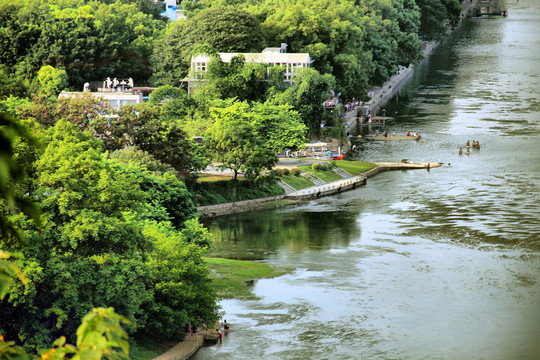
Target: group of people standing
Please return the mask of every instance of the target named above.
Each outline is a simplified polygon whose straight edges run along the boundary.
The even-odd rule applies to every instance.
[[[470,154],[469,150],[471,147],[471,141],[468,140],[465,147],[466,149],[465,154],[468,155]],[[480,145],[479,141],[473,140],[472,141],[472,147],[478,149],[478,150],[480,149]],[[459,152],[459,156],[463,154],[463,150],[460,146]]]
[[[226,334],[231,331],[229,325],[225,319],[220,325],[220,328],[217,329],[218,333],[218,342],[221,343],[223,342],[223,336],[224,332]]]
[[[190,322],[187,326],[186,324],[185,330],[186,334],[189,339],[189,340],[194,341],[197,339],[197,329],[196,327],[191,325],[191,323]]]

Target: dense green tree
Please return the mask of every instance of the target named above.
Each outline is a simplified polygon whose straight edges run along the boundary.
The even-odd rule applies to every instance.
[[[448,34],[449,26],[455,26],[459,20],[461,8],[459,0],[415,0],[421,11],[421,24],[419,30],[419,34],[421,38],[428,41],[435,40],[441,40]]]
[[[37,75],[34,79],[31,89],[32,92],[36,93],[40,92],[47,96],[56,96],[68,85],[68,81],[66,71],[62,69],[56,69],[49,65],[43,67],[38,71]]]
[[[132,166],[142,172],[149,172],[160,176],[166,173],[176,174],[176,170],[168,164],[164,164],[148,153],[139,149],[137,146],[131,146],[112,152],[108,154],[110,158],[124,164]]]
[[[6,65],[0,63],[0,100],[7,98],[9,96],[25,96],[27,91],[27,87],[28,82],[24,79],[20,79],[16,78]]]
[[[60,2],[49,0],[34,0],[28,1],[8,0],[0,5],[0,62],[13,68],[12,74],[19,80],[33,78],[41,67],[48,65],[66,70],[70,88],[81,89],[85,81],[100,80],[112,75],[122,78],[131,77],[137,81],[146,81],[151,73],[148,60],[153,50],[153,43],[166,24],[161,18],[157,19],[151,14],[141,12],[138,5],[119,2],[108,4],[97,1],[67,0]]]
[[[185,90],[167,85],[158,88],[151,93],[149,103],[154,104],[158,104],[161,106],[162,116],[173,122],[179,122],[183,124],[190,120],[193,120],[196,115],[197,110],[197,103]]]
[[[155,250],[150,256],[149,266],[152,270],[155,290],[154,301],[148,305],[147,311],[150,315],[148,325],[148,330],[153,333],[157,333],[183,337],[184,331],[184,325],[190,322],[196,326],[213,323],[217,318],[218,309],[215,295],[209,288],[210,281],[208,269],[202,257],[205,255],[210,244],[210,236],[208,232],[195,218],[194,219],[186,222],[183,230],[179,234],[163,224],[151,224],[146,227],[144,233],[155,244]]]
[[[181,174],[187,175],[205,168],[207,164],[204,159],[197,144],[192,140],[187,138],[187,134],[182,130],[178,123],[165,121],[161,119],[161,110],[150,104],[140,104],[135,107],[126,106],[121,109],[119,113],[119,118],[115,121],[111,121],[111,125],[100,126],[100,132],[104,133],[110,130],[117,137],[111,139],[115,142],[121,139],[122,145],[117,148],[121,148],[126,145],[136,145],[142,150],[146,151],[162,162],[170,165]]]
[[[27,164],[22,163],[16,156],[16,150],[17,144],[23,141],[27,143],[34,144],[36,140],[26,128],[8,114],[4,112],[0,112],[0,220],[0,239],[7,239],[13,234],[19,240],[23,240],[24,237],[16,223],[10,219],[7,215],[13,213],[22,212],[29,218],[33,219],[36,223],[40,224],[40,215],[38,210],[26,196],[21,194],[20,189],[16,186],[25,182],[26,170]],[[2,281],[9,281],[5,276]],[[5,294],[2,289],[1,294]]]
[[[155,73],[156,77],[155,82],[159,85],[167,84],[174,86],[180,86],[182,80],[188,73],[193,49],[199,44],[207,44],[212,47],[218,52],[260,52],[264,46],[264,40],[258,20],[247,12],[228,7],[217,7],[203,10],[192,19],[171,24],[167,29],[166,34],[156,45],[156,51],[154,55]]]
[[[268,102],[266,103],[252,103],[252,109],[253,115],[256,122],[256,126],[259,130],[260,135],[265,139],[264,144],[265,147],[277,154],[281,153],[286,148],[293,150],[299,149],[303,147],[307,139],[308,128],[304,123],[299,113],[293,110],[291,105],[275,105]]]
[[[302,146],[305,138],[306,128],[297,112],[291,110],[290,105],[281,105],[254,103],[250,105],[246,102],[235,102],[231,99],[216,107],[211,108],[211,113],[214,123],[206,133],[205,144],[213,160],[221,164],[221,168],[233,170],[235,183],[239,172],[243,172],[252,179],[260,175],[263,170],[272,168],[278,161],[277,155],[285,148],[298,148]]]
[[[277,162],[277,154],[264,146],[266,139],[260,134],[249,106],[246,102],[239,102],[233,103],[227,102],[231,105],[219,108],[211,108],[211,115],[215,122],[207,132],[205,138],[206,145],[211,154],[213,160],[221,164],[222,168],[232,170],[236,181],[238,175],[241,171],[252,177],[257,176],[263,169],[271,169],[273,165]]]
[[[265,97],[268,87],[266,65],[254,63],[246,63],[244,56],[241,54],[233,57],[229,63],[223,62],[219,57],[215,57],[209,64],[207,73],[205,74],[203,84],[205,91],[211,98],[218,99],[236,98],[240,101],[263,101]]]
[[[175,335],[187,320],[196,323],[211,323],[216,317],[215,297],[208,287],[208,271],[202,258],[209,245],[209,237],[196,222],[184,220],[193,217],[196,209],[184,185],[168,172],[158,173],[137,165],[141,162],[125,163],[101,153],[100,141],[65,120],[60,120],[41,134],[43,147],[38,150],[34,188],[29,194],[39,201],[44,213],[44,232],[38,232],[20,213],[9,216],[25,229],[28,245],[23,247],[17,242],[0,239],[0,247],[21,252],[25,257],[16,263],[28,281],[28,288],[23,288],[21,283],[16,283],[5,300],[0,301],[1,322],[0,329],[10,339],[24,339],[27,348],[44,347],[60,334],[67,334],[72,340],[79,320],[95,306],[113,306],[117,312],[130,320],[129,332],[165,330],[171,324],[175,324]]]
[[[420,10],[415,1],[413,0],[393,0],[394,10],[391,18],[395,20],[399,26],[400,32],[397,39],[398,45],[398,53],[397,55],[398,63],[405,66],[418,63],[423,57],[421,41],[419,37],[420,17]]]
[[[144,262],[144,252],[150,248],[150,244],[142,235],[140,225],[125,220],[124,215],[144,208],[140,200],[144,195],[134,177],[117,171],[99,153],[99,145],[91,135],[82,133],[73,125],[60,120],[46,132],[45,145],[36,163],[37,170],[34,195],[39,201],[44,213],[44,230],[42,234],[26,226],[28,247],[18,249],[25,254],[25,260],[19,264],[30,281],[28,291],[17,287],[9,296],[8,301],[0,305],[2,314],[10,314],[8,318],[2,318],[2,330],[13,339],[22,336],[28,338],[26,345],[43,346],[59,335],[58,331],[72,335],[81,317],[95,306],[102,305],[114,306],[117,310],[131,320],[136,328],[141,325],[138,321],[141,304],[150,299],[152,294],[146,276],[148,271]],[[3,243],[16,249],[16,243]]]
[[[264,2],[264,6],[250,7],[255,16],[263,18],[262,24],[266,37],[277,43],[288,43],[287,52],[308,52],[314,61],[313,66],[322,74],[332,74],[336,79],[335,90],[342,93],[343,97],[347,98],[358,97],[360,93],[367,92],[366,84],[371,74],[370,54],[364,49],[365,33],[358,8],[353,1],[321,0],[312,1],[304,0],[287,0],[283,1],[269,0]]]
[[[323,105],[324,100],[326,100],[335,86],[335,79],[329,74],[323,75],[319,74],[315,69],[300,69],[294,79],[293,84],[284,92],[276,95],[270,101],[276,104],[288,104],[299,113],[304,123],[312,134],[316,132],[320,125],[320,121],[326,119],[326,111]]]
[[[105,150],[116,151],[125,147],[134,145],[151,154],[158,160],[173,167],[179,174],[187,176],[206,167],[206,161],[202,155],[201,150],[187,135],[181,128],[183,118],[195,110],[193,100],[184,95],[159,107],[155,101],[121,108],[115,116],[110,115],[114,111],[101,100],[88,94],[71,98],[53,99],[46,97],[35,97],[34,102],[22,102],[15,106],[18,116],[25,118],[32,118],[44,126],[48,127],[54,125],[58,119],[63,119],[78,126],[82,130],[90,130],[97,138],[102,139]]]

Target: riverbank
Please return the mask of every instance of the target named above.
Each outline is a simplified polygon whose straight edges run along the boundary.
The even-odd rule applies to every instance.
[[[288,205],[297,204],[307,201],[312,197],[308,196],[297,199],[291,197],[287,199],[287,194],[272,197],[199,207],[198,210],[202,217],[212,217],[219,216]],[[406,81],[413,73],[414,69],[412,65],[407,68],[404,68],[382,86],[373,88],[373,98],[366,104],[373,114],[382,106],[404,85]],[[425,163],[391,162],[387,163],[375,163],[375,168],[369,170],[362,174],[364,184],[367,179],[385,171],[393,170],[428,169],[443,166],[440,162]],[[201,335],[199,341],[184,340],[165,353],[152,360],[187,360],[203,346],[204,342]],[[342,179],[334,182],[312,187],[303,190],[319,196],[331,195],[346,189],[337,190],[341,187],[340,183]],[[275,168],[294,168],[306,164],[312,164],[319,159],[293,159],[289,158],[281,161]],[[424,55],[426,59],[439,43],[425,43],[424,48]],[[325,188],[325,191],[317,191]],[[411,140],[410,136],[407,140]]]
[[[409,162],[405,159],[401,162],[382,162],[374,163],[375,167],[359,175],[349,177],[320,185],[316,185],[305,189],[290,191],[285,194],[281,195],[264,198],[205,206],[198,207],[198,210],[202,217],[213,217],[239,213],[258,209],[271,208],[300,203],[304,201],[325,196],[333,195],[338,193],[356,188],[358,186],[366,184],[367,179],[384,171],[396,170],[424,169],[429,170],[443,165],[439,162]],[[278,168],[293,168],[306,163],[313,163],[317,160],[292,159],[288,159],[276,167]]]
[[[396,73],[381,86],[376,86],[371,89],[371,99],[364,104],[362,113],[367,114],[369,113],[375,116],[378,112],[390,99],[393,96],[404,86],[406,82],[413,74],[417,66],[411,64],[407,67],[401,65],[400,69]],[[432,41],[423,43],[423,50],[424,58],[419,65],[428,58],[433,51],[438,47],[440,43]]]

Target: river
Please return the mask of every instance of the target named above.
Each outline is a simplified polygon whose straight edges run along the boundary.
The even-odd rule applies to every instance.
[[[363,141],[360,146],[359,159],[370,161],[440,161],[446,166],[430,169],[386,172],[369,179],[366,186],[336,196],[319,199],[303,205],[216,218],[206,224],[216,238],[212,255],[240,259],[260,260],[270,264],[292,268],[288,275],[255,282],[252,290],[259,300],[226,300],[221,303],[232,329],[221,344],[199,350],[196,359],[540,359],[540,2],[533,0],[507,1],[508,18],[468,20],[423,62],[406,85],[386,106],[387,114],[395,117],[386,128],[402,135],[408,131],[421,131],[422,141],[382,142]],[[479,140],[481,147],[459,155],[467,140]]]

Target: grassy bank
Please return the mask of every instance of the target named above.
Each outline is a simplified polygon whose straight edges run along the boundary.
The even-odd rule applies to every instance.
[[[354,161],[341,160],[337,161],[331,161],[332,164],[346,171],[354,176],[358,175],[371,169],[376,167],[376,165],[370,162],[360,161]]]
[[[265,278],[271,278],[282,275],[290,271],[290,269],[279,268],[275,268],[267,264],[263,263],[248,261],[243,261],[220,258],[206,258],[208,266],[212,273],[211,277],[213,281],[212,285],[214,289],[220,297],[228,299],[232,298],[239,299],[252,299],[256,298],[251,290],[251,286],[254,280]]]
[[[314,170],[311,165],[300,165],[299,167],[303,172],[308,173],[309,173],[327,183],[341,179],[342,177],[340,176],[336,173],[330,170]]]
[[[302,176],[287,175],[281,177],[281,180],[294,188],[294,189],[299,190],[313,186],[314,186],[314,183],[310,180]]]
[[[268,197],[283,194],[285,190],[271,179],[255,182],[251,182],[245,179],[238,179],[236,187],[236,197],[233,196],[234,180],[221,180],[222,176],[204,176],[201,180],[190,189],[195,195],[199,206],[219,204],[238,201],[255,199]]]

